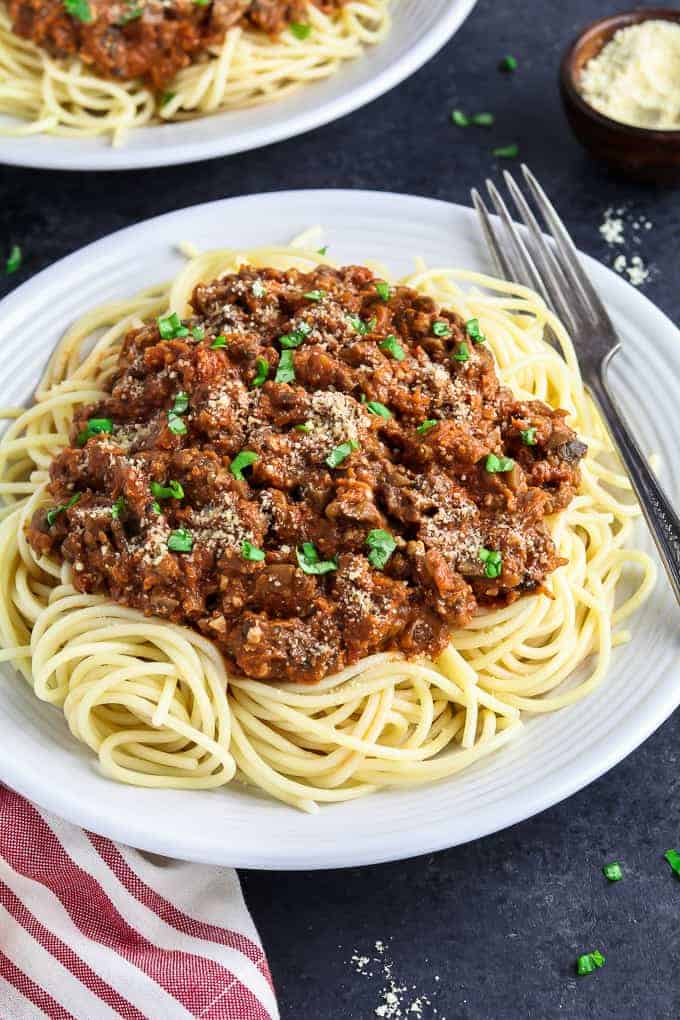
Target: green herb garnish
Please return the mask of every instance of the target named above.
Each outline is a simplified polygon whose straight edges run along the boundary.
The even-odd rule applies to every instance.
[[[322,246],[324,247],[317,249],[317,253],[323,256],[325,256],[326,255],[328,250],[328,246]]]
[[[458,109],[454,109],[451,113],[451,118],[454,124],[461,127],[467,127],[469,124],[469,119],[466,114],[462,111]]]
[[[486,112],[482,112],[474,115],[471,118],[471,123],[476,126],[492,126],[495,120],[494,115]]]
[[[126,507],[126,499],[121,495],[114,502],[111,509],[111,516],[113,520],[119,520]]]
[[[300,567],[305,573],[315,575],[323,575],[338,569],[338,562],[336,556],[331,560],[324,561],[320,559],[319,553],[313,543],[305,542],[296,551],[297,560]]]
[[[487,456],[485,463],[485,468],[488,473],[503,473],[511,471],[514,467],[515,463],[513,459],[503,456],[500,457],[492,453]]]
[[[325,459],[325,463],[331,468],[338,468],[352,452],[359,449],[359,443],[354,440],[350,440],[335,447]]]
[[[605,957],[597,950],[592,952],[580,955],[577,960],[576,964],[577,974],[583,976],[591,973],[605,964]]]
[[[384,569],[386,565],[396,548],[396,541],[390,533],[381,529],[377,529],[369,532],[366,540],[366,544],[369,549],[368,559],[370,564],[377,569]]]
[[[190,531],[184,528],[180,528],[171,532],[168,538],[167,547],[170,551],[182,553],[190,553],[193,548],[193,537]]]
[[[227,345],[227,339],[225,335],[219,334],[214,340],[210,346],[210,348],[215,350],[225,348]]]
[[[289,27],[292,34],[299,40],[306,40],[309,36],[311,32],[311,24],[292,22]]]
[[[255,280],[252,285],[252,292],[255,297],[260,298],[264,297],[266,293],[266,289],[264,285],[261,280]]]
[[[676,875],[676,876],[680,877],[680,854],[676,849],[671,849],[665,852],[664,857]]]
[[[373,317],[369,320],[365,322],[359,316],[349,316],[349,322],[357,333],[361,335],[366,335],[372,332],[375,328],[377,324],[377,318]]]
[[[168,419],[168,428],[171,433],[175,435],[183,435],[187,433],[187,427],[181,416],[169,410],[167,417]]]
[[[495,148],[491,151],[493,156],[499,158],[506,158],[510,159],[515,158],[519,155],[519,146],[514,143],[509,145]]]
[[[162,339],[168,339],[181,338],[189,335],[189,330],[183,325],[181,320],[176,312],[172,312],[170,315],[157,317],[157,323],[160,335]]]
[[[176,97],[177,93],[173,91],[166,91],[161,94],[160,103],[161,107],[167,105],[170,101]]]
[[[317,289],[304,293],[303,296],[306,299],[314,302],[318,302],[322,300],[326,292],[323,290]]]
[[[379,349],[395,358],[395,360],[400,361],[404,360],[405,356],[405,352],[394,335],[390,334],[384,341],[379,344]]]
[[[387,420],[391,419],[393,416],[391,411],[383,404],[377,401],[368,401],[365,405],[370,412]]]
[[[241,450],[232,461],[230,465],[230,472],[235,479],[240,481],[245,480],[243,474],[244,469],[254,464],[259,460],[259,456],[251,450]]]
[[[444,321],[436,321],[433,323],[432,330],[433,334],[438,337],[447,337],[451,335],[450,325]]]
[[[21,248],[17,245],[13,245],[5,264],[5,270],[7,274],[11,274],[17,271],[21,267],[22,261],[22,253]]]
[[[436,426],[440,422],[436,419],[426,419],[416,428],[416,432],[420,434],[424,434],[426,433]]]
[[[375,289],[382,301],[387,302],[390,297],[390,287],[388,283],[383,281],[375,281]]]
[[[268,378],[270,367],[269,362],[264,357],[258,357],[256,361],[256,374],[251,382],[251,388],[261,387]]]
[[[169,499],[171,498],[180,499],[184,498],[184,489],[180,482],[171,479],[166,486],[153,480],[150,487],[152,495],[158,500]]]
[[[532,427],[525,430],[520,430],[520,436],[522,441],[525,445],[532,446],[537,444],[536,435],[537,430],[536,427]]]
[[[241,554],[244,559],[254,562],[262,562],[265,558],[265,552],[248,541],[244,540],[241,547]]]
[[[199,341],[203,340],[205,337],[205,332],[203,327],[199,326],[191,327],[190,333],[194,340]]]
[[[458,351],[452,354],[452,359],[461,362],[466,362],[469,360],[470,356],[469,348],[467,343],[463,341],[459,345]]]
[[[293,427],[295,431],[299,431],[305,433],[311,433],[313,430],[313,425],[311,421],[307,421]]]
[[[294,350],[283,350],[281,353],[275,377],[275,382],[280,383],[291,383],[295,381],[294,354]]]
[[[506,55],[501,61],[499,65],[499,70],[511,72],[516,70],[518,65],[517,59],[511,55]]]
[[[481,333],[480,328],[479,321],[476,317],[466,321],[465,326],[467,334],[472,341],[477,344],[486,342],[486,338],[484,334]]]
[[[611,882],[616,882],[621,880],[623,876],[621,865],[618,861],[614,861],[605,865],[602,870],[606,878]]]
[[[94,19],[89,4],[86,0],[63,0],[63,5],[67,14],[83,23],[91,23]]]
[[[171,411],[179,415],[185,414],[189,407],[189,395],[184,391],[179,391],[174,398],[173,404]]]
[[[113,423],[111,419],[107,418],[90,418],[87,423],[86,429],[81,431],[78,435],[76,440],[77,446],[82,447],[92,436],[100,434],[111,434],[113,431]]]
[[[75,493],[67,503],[59,505],[49,510],[46,515],[47,524],[50,528],[54,524],[56,519],[60,514],[69,509],[77,503],[81,497],[81,493]]]
[[[502,572],[502,556],[499,551],[491,550],[482,547],[479,551],[479,558],[485,566],[484,572],[487,577],[493,579],[498,578]]]
[[[122,27],[131,22],[140,18],[143,13],[143,8],[139,6],[135,6],[129,5],[129,10],[120,17],[116,23],[117,26]]]

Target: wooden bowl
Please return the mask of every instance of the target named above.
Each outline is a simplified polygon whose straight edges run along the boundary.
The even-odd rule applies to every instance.
[[[585,29],[569,47],[562,60],[560,71],[560,90],[567,117],[576,137],[592,155],[632,178],[655,183],[680,185],[680,130],[657,130],[631,126],[614,120],[602,114],[587,103],[579,92],[578,84],[583,68],[603,47],[619,29],[651,19],[669,20],[680,24],[680,10],[665,8],[645,8],[600,19]]]

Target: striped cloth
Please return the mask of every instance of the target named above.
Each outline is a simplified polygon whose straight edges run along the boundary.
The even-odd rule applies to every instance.
[[[266,957],[243,899],[236,871],[153,857],[115,843],[54,818],[6,788],[0,787],[0,1017],[4,1020],[107,1020],[118,1017],[132,1020],[275,1020],[279,1016]]]

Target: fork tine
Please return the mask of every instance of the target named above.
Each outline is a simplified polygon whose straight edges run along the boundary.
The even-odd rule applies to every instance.
[[[486,186],[496,211],[502,222],[509,238],[516,257],[513,279],[536,290],[543,291],[541,280],[534,263],[526,247],[524,240],[512,219],[502,197],[491,180],[487,179]]]
[[[538,274],[516,225],[512,220],[504,201],[491,181],[487,180],[486,185],[496,210],[503,223],[514,248],[517,258],[513,273],[512,278],[535,289]],[[568,304],[564,297],[564,289],[558,285],[557,280],[552,279],[547,283],[552,305],[557,313],[567,325],[571,329],[575,328],[575,322],[569,310]],[[528,273],[526,269],[527,265],[531,266],[532,274]],[[555,285],[550,287],[550,282]]]
[[[472,201],[478,215],[487,246],[492,256],[499,276],[509,280],[512,278],[510,269],[495,232],[487,207],[477,189],[471,189],[471,195]]]
[[[608,315],[596,292],[582,267],[577,250],[566,228],[540,184],[527,166],[522,164],[522,172],[555,243],[558,260],[565,275],[578,291],[584,303],[586,313],[594,326],[603,318],[608,323]]]
[[[552,249],[546,242],[541,229],[533,213],[519,187],[509,172],[505,171],[504,177],[520,217],[529,230],[533,254],[539,263],[541,272],[537,273],[540,284],[537,288],[549,305],[563,321],[568,321],[575,327],[574,318],[564,297],[568,283]]]

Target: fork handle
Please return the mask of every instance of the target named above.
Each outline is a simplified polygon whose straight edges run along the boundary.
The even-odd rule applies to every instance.
[[[605,363],[598,375],[590,381],[590,391],[605,421],[627,471],[644,515],[655,542],[676,598],[680,603],[680,519],[660,486],[634,436],[626,424],[619,408],[607,384]]]

